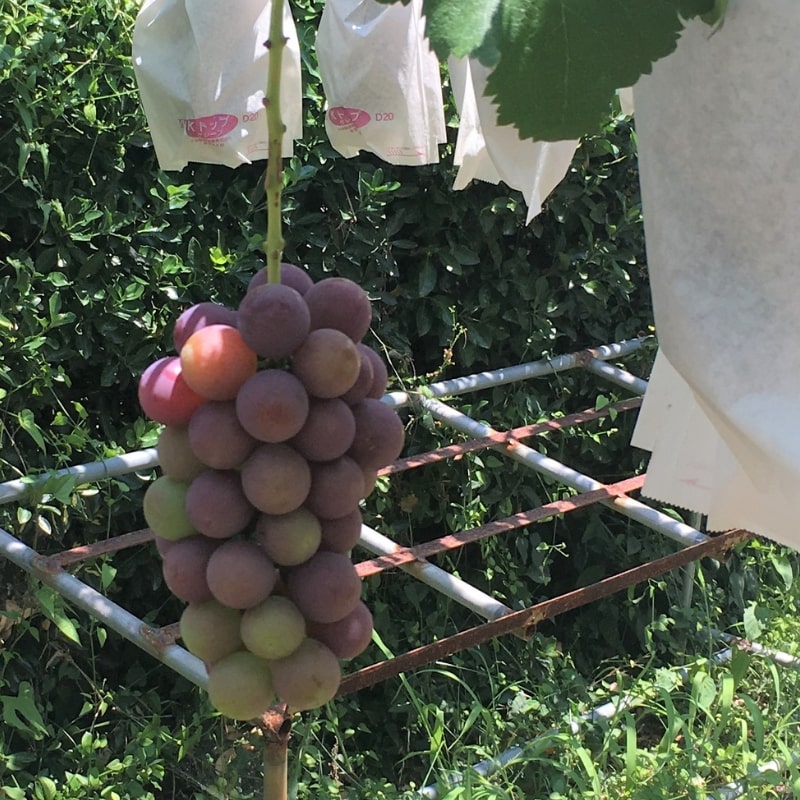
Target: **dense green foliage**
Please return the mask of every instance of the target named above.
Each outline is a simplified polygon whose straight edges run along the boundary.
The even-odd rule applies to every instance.
[[[174,175],[158,171],[133,82],[129,51],[135,3],[10,0],[0,21],[0,479],[150,445],[156,429],[141,418],[134,389],[141,370],[169,347],[172,323],[184,306],[206,298],[234,304],[264,257],[263,163],[237,169],[194,165]],[[331,149],[324,136],[321,92],[313,60],[313,31],[322,0],[298,0],[293,4],[305,52],[305,138],[286,167],[284,216],[288,259],[306,267],[315,278],[334,273],[358,280],[374,299],[373,343],[389,358],[395,388],[492,368],[634,336],[651,328],[632,128],[627,119],[614,119],[581,146],[567,178],[530,227],[518,194],[484,184],[453,193],[452,143],[442,148],[441,165],[417,169],[390,167],[369,156],[345,161]],[[212,716],[196,689],[2,563],[8,594],[2,615],[0,785],[8,798],[241,798],[256,793],[251,732]],[[456,764],[456,752],[477,758],[556,723],[594,699],[593,672],[603,659],[672,653],[695,633],[699,617],[678,608],[679,576],[671,576],[543,628],[530,645],[511,637],[334,704],[297,724],[297,797],[336,796],[351,786],[349,797],[396,797],[375,775],[408,787]],[[485,544],[450,560],[448,565],[514,607],[530,603],[667,551],[669,545],[598,509]],[[561,490],[488,452],[383,482],[369,507],[370,523],[406,542],[468,527],[542,503]],[[131,476],[91,488],[57,479],[2,515],[2,525],[45,553],[140,527],[143,477]],[[475,623],[475,617],[451,603],[436,601],[412,579],[393,573],[368,582],[366,593],[385,652],[397,652]],[[502,428],[593,406],[598,383],[584,375],[470,396],[462,407]],[[91,563],[81,575],[135,613],[161,624],[176,620],[178,609],[162,585],[155,555],[145,547]],[[602,480],[623,477],[641,466],[628,446],[631,420],[621,417],[578,431],[544,437],[535,446]],[[701,620],[727,619],[749,608],[750,625],[758,624],[759,569],[744,554],[717,566]],[[408,416],[408,452],[426,451],[444,435],[430,418]],[[522,720],[515,712],[529,701],[540,704]],[[793,564],[783,559],[775,569],[784,581]],[[628,363],[646,371],[647,354]],[[358,664],[380,657],[373,646]]]

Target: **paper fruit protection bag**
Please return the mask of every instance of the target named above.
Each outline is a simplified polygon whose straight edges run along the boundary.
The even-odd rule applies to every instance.
[[[361,150],[372,152],[389,163],[401,165],[419,165],[438,162],[438,145],[446,140],[439,64],[424,35],[424,23],[421,16],[421,0],[413,0],[407,5],[400,4],[386,5],[370,0],[327,0],[318,29],[316,44],[320,73],[327,102],[326,127],[331,144],[345,157],[353,157]]]
[[[269,37],[270,0],[238,0],[229,3],[218,0],[145,0],[137,16],[133,37],[134,72],[160,167],[165,170],[180,170],[190,161],[235,166],[267,157],[267,124],[263,103],[268,73],[268,51],[264,44]],[[287,128],[282,155],[291,156],[293,140],[302,138],[301,76],[299,46],[288,2],[284,4],[284,34],[288,40],[282,60],[281,111]]]
[[[709,530],[742,527],[800,550],[800,429],[797,410],[800,405],[800,230],[800,160],[797,156],[800,109],[796,94],[800,85],[800,4],[795,0],[736,0],[730,3],[723,27],[712,35],[704,24],[690,23],[674,54],[655,64],[652,75],[642,78],[635,90],[640,172],[647,251],[660,351],[633,442],[653,451],[644,494],[707,515]]]
[[[454,189],[464,189],[474,178],[496,184],[501,180],[509,187],[521,191],[528,207],[527,223],[540,213],[545,199],[566,175],[577,147],[578,141],[541,142],[521,138],[513,125],[497,125],[497,109],[490,98],[484,94],[490,70],[474,59],[465,58],[459,59],[450,58],[448,66],[453,92],[460,118],[454,161],[459,168],[454,185]]]

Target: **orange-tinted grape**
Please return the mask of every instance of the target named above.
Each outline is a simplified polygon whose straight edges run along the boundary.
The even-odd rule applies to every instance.
[[[231,400],[235,398],[242,384],[257,371],[257,357],[255,352],[246,345],[237,329],[227,325],[216,324],[202,328],[190,336],[183,346],[180,357],[184,380],[194,392],[210,400]]]

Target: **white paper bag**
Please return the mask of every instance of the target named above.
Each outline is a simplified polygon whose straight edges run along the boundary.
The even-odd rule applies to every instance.
[[[454,162],[459,168],[454,185],[454,189],[464,189],[474,178],[496,184],[502,180],[506,185],[523,193],[528,208],[527,223],[540,213],[545,199],[566,175],[577,147],[578,141],[542,142],[520,138],[518,131],[511,125],[497,125],[497,108],[484,93],[489,70],[474,59],[451,59],[448,63],[451,83],[460,119]]]
[[[800,393],[800,341],[798,333],[800,227],[795,219],[800,201],[800,161],[796,157],[800,107],[796,101],[800,72],[797,43],[800,38],[800,4],[795,0],[751,0],[730,3],[724,26],[710,37],[708,27],[694,21],[683,34],[676,53],[659,62],[635,87],[640,169],[647,251],[660,351],[652,385],[648,388],[634,442],[653,451],[644,494],[707,514],[711,531],[740,526],[800,550],[800,530],[797,519],[800,455],[797,410]]]
[[[267,124],[263,105],[268,73],[268,51],[264,44],[269,37],[270,0],[238,0],[234,4],[215,0],[145,0],[137,17],[133,37],[134,72],[159,163],[163,170],[180,170],[190,161],[235,166],[267,157]],[[286,129],[282,155],[291,156],[293,141],[302,137],[302,113],[300,52],[288,0],[284,4],[284,35],[289,39],[282,58],[281,110]]]
[[[316,48],[322,82],[327,104],[326,127],[331,145],[348,159],[363,150],[374,153],[389,163],[403,165],[418,165],[438,162],[438,145],[446,141],[446,134],[438,59],[432,52],[424,35],[424,23],[421,17],[421,0],[414,0],[408,5],[386,5],[370,0],[327,0],[317,33]]]

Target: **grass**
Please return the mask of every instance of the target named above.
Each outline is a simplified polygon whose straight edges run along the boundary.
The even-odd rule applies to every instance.
[[[532,640],[528,665],[504,643],[482,651],[483,665],[454,662],[436,665],[401,678],[396,701],[410,705],[418,724],[417,746],[396,755],[397,775],[409,776],[411,764],[417,772],[402,785],[370,781],[341,769],[325,794],[314,793],[307,781],[296,785],[297,799],[338,795],[349,800],[435,798],[442,800],[612,800],[720,800],[800,797],[800,671],[713,639],[707,631],[719,622],[720,610],[699,569],[693,611],[689,616],[695,628],[686,638],[695,655],[684,655],[680,666],[670,665],[655,649],[642,661],[606,665],[594,680],[583,679],[554,640],[541,636]],[[761,640],[774,647],[795,652],[798,640],[798,592],[791,555],[771,546],[757,543],[742,553],[740,568],[760,573],[762,592],[746,606],[748,618],[759,619]],[[338,738],[327,754],[346,766],[346,743]],[[512,677],[508,661],[516,659],[516,673]]]

